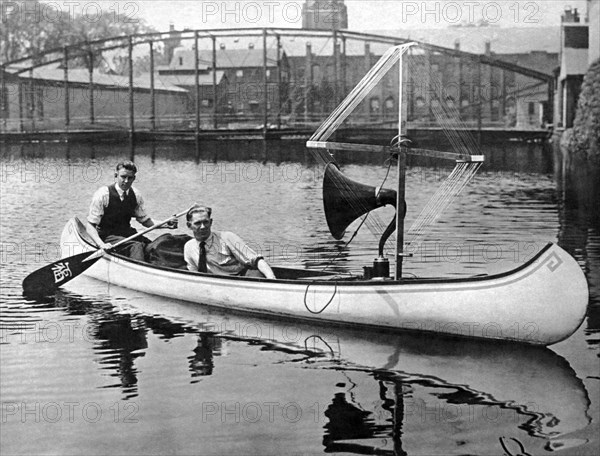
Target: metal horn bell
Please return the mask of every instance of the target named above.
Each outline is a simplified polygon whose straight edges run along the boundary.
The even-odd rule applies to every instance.
[[[346,229],[354,220],[372,210],[390,204],[395,207],[397,195],[396,191],[388,189],[381,189],[377,195],[378,188],[353,181],[344,175],[335,164],[329,163],[325,170],[323,182],[323,198],[325,215],[329,229],[334,238],[339,240],[343,237]],[[406,210],[405,206],[402,210],[402,215]]]

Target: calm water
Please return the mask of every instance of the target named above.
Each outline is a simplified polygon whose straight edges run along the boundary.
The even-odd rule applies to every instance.
[[[591,294],[588,318],[572,338],[548,348],[449,340],[430,336],[395,335],[249,317],[147,295],[79,277],[55,297],[44,302],[23,300],[20,281],[30,272],[57,258],[59,233],[70,216],[85,217],[91,196],[98,186],[111,182],[114,163],[131,155],[130,146],[42,144],[2,146],[1,161],[2,296],[0,322],[1,455],[12,454],[421,454],[534,454],[595,455],[599,453],[600,235],[597,176],[583,175],[564,180],[538,145],[498,148],[464,194],[436,223],[426,242],[405,267],[406,273],[421,276],[465,276],[511,269],[527,260],[548,241],[558,242],[578,260],[588,279]],[[384,207],[350,245],[332,239],[326,228],[321,202],[322,170],[300,144],[204,143],[199,157],[188,145],[161,144],[136,146],[135,159],[140,169],[136,186],[144,193],[151,216],[157,221],[200,201],[212,205],[215,229],[231,229],[253,244],[272,264],[329,268],[357,272],[373,260],[378,242],[377,226],[386,226],[393,214]],[[407,229],[450,169],[414,165],[409,169]],[[379,186],[387,173],[383,158],[358,154],[338,157],[345,174],[362,183]]]

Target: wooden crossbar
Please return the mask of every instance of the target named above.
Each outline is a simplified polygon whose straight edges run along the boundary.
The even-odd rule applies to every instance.
[[[388,154],[393,152],[398,149],[386,146],[367,144],[347,143],[323,141],[307,141],[306,146],[310,148],[332,150],[359,151],[365,151]],[[460,154],[452,152],[446,152],[420,148],[402,148],[406,153],[412,155],[425,156],[443,159],[452,160],[459,162],[484,162],[484,155],[476,155]]]

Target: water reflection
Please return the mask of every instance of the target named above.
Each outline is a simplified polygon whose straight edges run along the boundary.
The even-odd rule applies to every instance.
[[[199,380],[195,377],[201,377],[213,374],[214,362],[213,358],[220,355],[221,352],[222,340],[214,334],[205,332],[198,334],[198,340],[197,345],[192,356],[188,357],[191,375],[193,384]]]
[[[72,291],[59,293],[55,303],[69,313],[80,314],[86,312],[92,324],[91,333],[101,370],[109,368],[120,382],[106,386],[120,388],[126,398],[136,397],[141,377],[135,363],[141,358],[151,354],[147,339],[151,333],[166,341],[185,336],[194,336],[197,344],[186,353],[182,353],[180,362],[188,366],[189,383],[196,384],[204,377],[217,374],[214,360],[221,355],[224,344],[248,344],[260,351],[292,355],[290,362],[303,364],[306,369],[331,370],[341,373],[346,380],[330,386],[332,399],[324,410],[323,443],[326,452],[345,452],[357,454],[407,454],[405,442],[413,442],[412,432],[426,425],[464,427],[467,434],[493,424],[498,434],[519,435],[520,430],[534,440],[527,444],[540,447],[546,444],[560,446],[564,436],[586,427],[591,421],[588,415],[589,399],[585,387],[565,359],[548,349],[514,344],[475,342],[437,337],[373,332],[285,322],[273,319],[257,318],[156,297],[113,286],[102,299],[86,300],[87,293],[97,295],[102,283],[83,278],[71,285]]]
[[[570,167],[567,167],[558,145],[555,149],[555,171],[557,186],[557,191],[561,198],[559,209],[560,230],[558,234],[558,243],[574,257],[581,265],[588,279],[590,298],[587,321],[587,334],[600,333],[600,170],[594,168],[587,163],[578,161],[572,162]],[[597,345],[600,341],[596,339],[588,338],[588,344]]]

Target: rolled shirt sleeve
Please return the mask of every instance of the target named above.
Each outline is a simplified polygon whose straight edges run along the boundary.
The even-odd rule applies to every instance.
[[[94,194],[92,198],[87,219],[91,224],[97,225],[99,224],[104,214],[104,208],[108,205],[109,197],[109,191],[107,185],[98,189]]]
[[[134,212],[134,215],[137,221],[141,224],[150,218],[145,209],[145,205],[143,195],[136,189],[134,192],[136,196],[137,204],[136,208]]]

